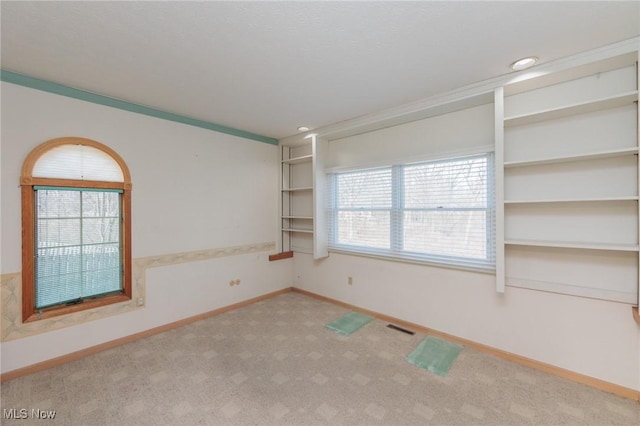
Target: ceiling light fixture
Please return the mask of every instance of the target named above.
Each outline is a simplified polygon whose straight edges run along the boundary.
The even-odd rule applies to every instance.
[[[296,129],[301,132],[305,132],[310,130],[310,128],[305,126],[301,126]]]
[[[530,57],[526,57],[518,60],[514,62],[510,65],[510,68],[515,71],[519,71],[528,68],[532,66],[538,61],[537,57],[532,56]]]

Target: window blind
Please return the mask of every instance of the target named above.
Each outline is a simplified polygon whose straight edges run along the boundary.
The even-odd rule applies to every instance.
[[[331,249],[366,253],[415,260],[489,269],[495,266],[495,204],[493,194],[493,163],[491,154],[421,163],[395,165],[381,168],[329,174],[329,243]]]
[[[110,155],[103,151],[91,146],[81,145],[63,145],[52,149],[43,154],[34,165],[32,176],[34,177],[115,182],[123,182],[124,178],[121,167]]]
[[[120,190],[87,190],[76,188],[35,187],[36,195],[36,232],[35,307],[40,308],[122,290],[121,223]]]

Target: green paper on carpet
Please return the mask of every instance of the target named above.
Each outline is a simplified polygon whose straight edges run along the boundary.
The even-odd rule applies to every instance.
[[[349,335],[356,331],[373,320],[374,318],[366,315],[355,312],[350,312],[342,317],[324,326],[328,329],[345,336]]]
[[[445,376],[451,367],[453,363],[463,348],[463,346],[434,337],[428,336],[407,356],[406,360],[410,363],[419,367],[427,370],[440,376]]]

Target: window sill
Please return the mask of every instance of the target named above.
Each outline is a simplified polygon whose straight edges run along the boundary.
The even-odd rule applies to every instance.
[[[101,297],[96,299],[90,299],[78,304],[67,306],[59,306],[43,309],[42,312],[34,312],[23,320],[23,323],[27,323],[59,316],[82,311],[118,303],[132,301],[130,296],[119,294],[117,295]]]
[[[434,267],[459,270],[473,272],[495,275],[495,265],[488,266],[480,265],[469,265],[441,262],[430,260],[423,260],[391,256],[382,254],[334,248],[329,248],[329,252],[341,254],[350,255],[388,261]]]

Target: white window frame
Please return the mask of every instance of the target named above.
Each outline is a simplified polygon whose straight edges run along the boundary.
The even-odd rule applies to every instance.
[[[328,176],[329,187],[327,209],[329,251],[333,252],[351,254],[397,261],[424,264],[491,273],[495,272],[496,225],[495,220],[495,164],[493,152],[485,152],[478,154],[441,158],[433,160],[407,163],[397,163],[382,167],[354,169],[330,172]],[[404,213],[408,211],[427,211],[433,209],[423,208],[404,208],[404,168],[423,164],[452,162],[468,160],[475,158],[485,158],[487,166],[487,194],[486,207],[480,210],[486,211],[486,259],[477,259],[431,253],[412,252],[403,248],[404,242],[402,242]],[[386,170],[391,170],[392,180],[392,206],[387,209],[374,208],[370,209],[365,208],[357,209],[361,211],[378,210],[388,210],[390,217],[390,241],[389,248],[378,248],[366,246],[340,243],[336,241],[338,237],[338,211],[354,210],[337,208],[338,175],[353,173]],[[479,210],[479,208],[444,208],[438,210]]]

